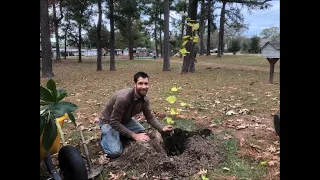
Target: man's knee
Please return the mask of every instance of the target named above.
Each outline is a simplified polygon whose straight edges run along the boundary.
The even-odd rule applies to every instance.
[[[115,158],[119,157],[122,153],[122,148],[112,149],[107,149],[103,148],[104,152],[105,153],[106,153],[109,158]]]
[[[123,150],[122,145],[123,144],[110,144],[110,141],[107,145],[107,143],[102,143],[106,141],[102,140],[101,140],[100,144],[104,152],[105,153],[106,153],[108,157],[113,158],[119,157],[122,153]]]
[[[112,152],[106,153],[109,158],[115,158],[119,157],[122,153],[122,151],[116,151]]]

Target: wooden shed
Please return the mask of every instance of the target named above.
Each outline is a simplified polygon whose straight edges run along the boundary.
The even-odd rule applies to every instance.
[[[280,58],[280,41],[269,41],[262,47],[261,52],[261,54],[265,57],[266,57],[270,64],[270,68],[269,83],[273,84],[274,68],[275,64]]]

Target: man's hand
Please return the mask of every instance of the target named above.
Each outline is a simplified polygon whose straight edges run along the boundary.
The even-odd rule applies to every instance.
[[[150,140],[149,136],[145,133],[137,133],[139,134],[134,134],[133,133],[132,138],[137,141],[146,142]]]
[[[168,125],[164,127],[163,127],[162,131],[166,133],[169,133],[171,137],[174,133],[173,126],[172,125]]]

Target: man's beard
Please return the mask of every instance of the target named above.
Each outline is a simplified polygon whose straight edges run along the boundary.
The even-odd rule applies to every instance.
[[[138,89],[137,90],[137,94],[138,92],[139,96],[143,97],[146,96],[146,95],[148,91],[149,90],[144,89],[146,90]]]

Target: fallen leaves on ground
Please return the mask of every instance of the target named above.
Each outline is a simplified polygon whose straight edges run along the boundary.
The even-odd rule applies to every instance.
[[[108,180],[119,180],[123,179],[126,175],[127,174],[123,171],[119,171],[121,172],[114,172],[116,173],[111,172],[110,171],[109,176],[112,176],[107,179]]]

